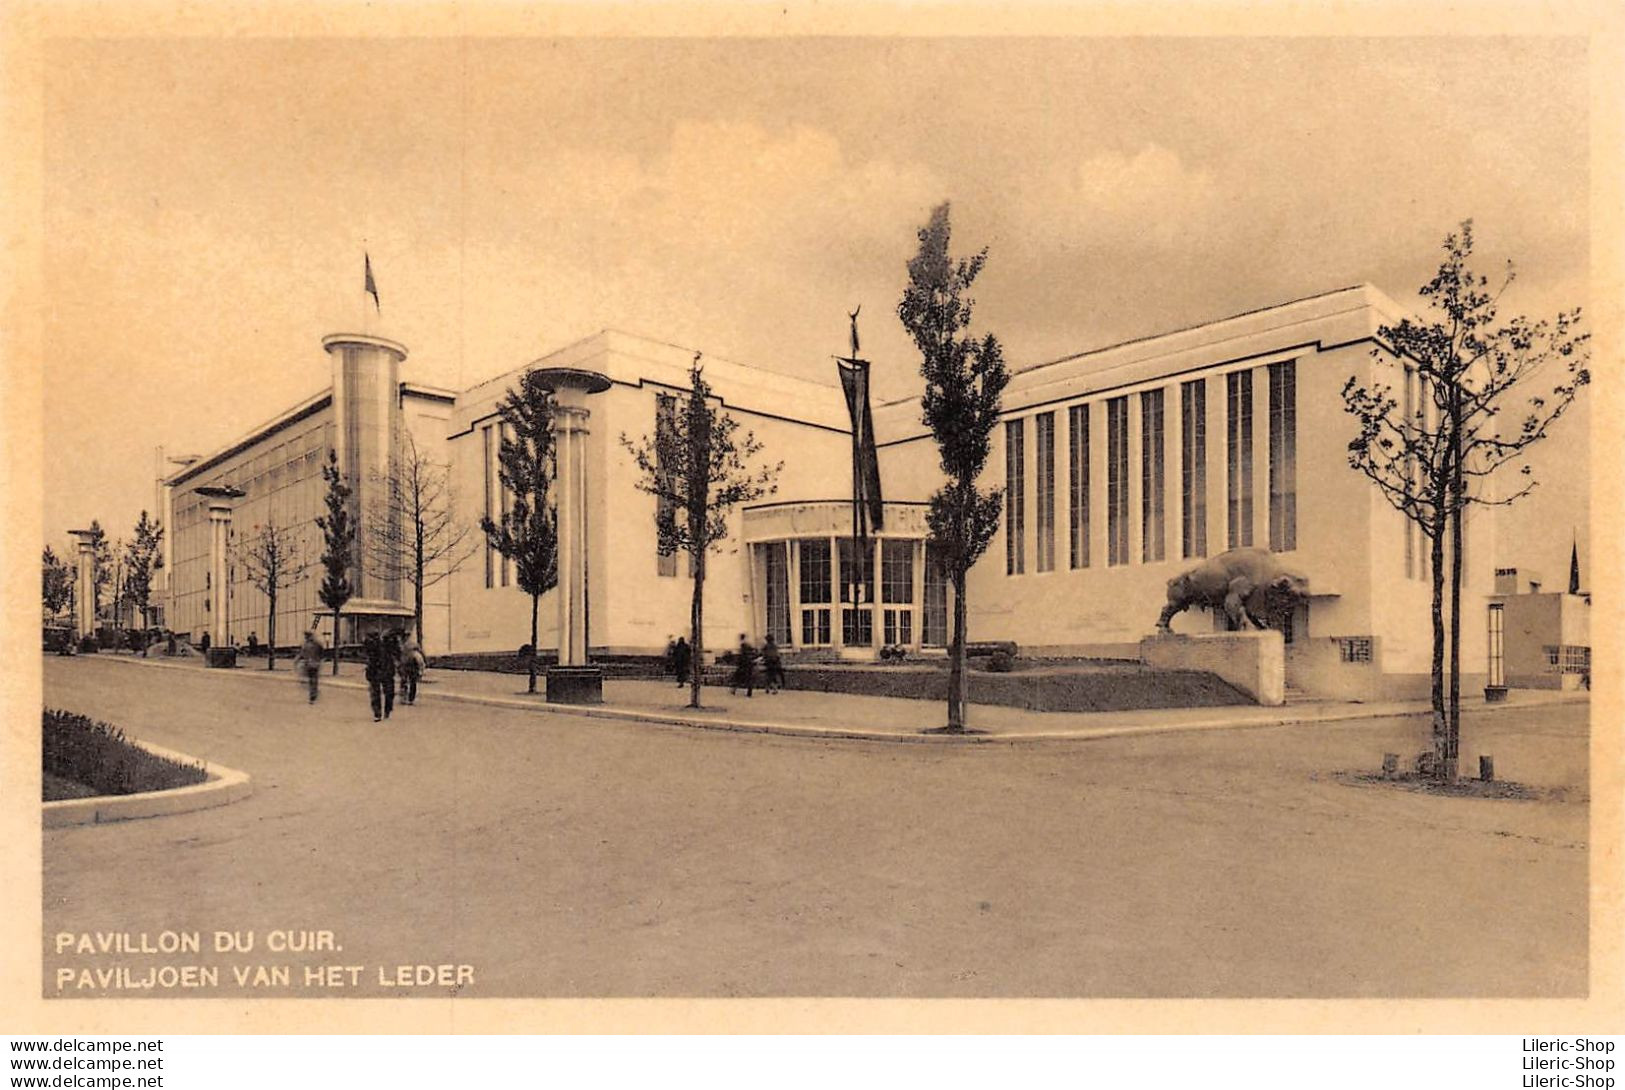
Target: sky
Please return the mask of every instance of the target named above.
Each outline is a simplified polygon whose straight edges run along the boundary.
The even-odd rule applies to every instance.
[[[46,51],[44,182],[46,540],[63,548],[66,531],[96,519],[119,536],[153,503],[158,451],[205,454],[325,387],[330,372],[320,338],[363,324],[410,347],[402,378],[461,390],[607,327],[830,383],[855,305],[881,400],[916,392],[918,358],[894,314],[919,229],[935,203],[952,201],[955,250],[989,252],[975,293],[977,329],[997,333],[1016,368],[1365,281],[1409,306],[1438,263],[1443,236],[1471,216],[1487,274],[1517,264],[1502,310],[1540,316],[1588,302],[1588,56],[1577,39],[982,38],[56,40]],[[1583,400],[1533,461],[1540,489],[1507,516],[1497,561],[1564,576],[1574,533],[1586,564],[1589,414]],[[362,293],[362,252],[372,256],[382,313]]]

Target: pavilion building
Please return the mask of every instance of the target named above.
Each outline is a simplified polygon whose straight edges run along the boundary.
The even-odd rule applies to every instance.
[[[1005,521],[994,544],[969,575],[967,603],[974,641],[1015,641],[1026,655],[1131,657],[1157,620],[1169,578],[1231,547],[1265,547],[1309,581],[1310,595],[1285,622],[1289,684],[1313,694],[1359,699],[1425,692],[1430,654],[1428,542],[1347,461],[1355,426],[1339,395],[1349,377],[1388,384],[1408,406],[1425,400],[1413,370],[1378,341],[1378,329],[1402,311],[1373,287],[1357,286],[1013,371],[985,484],[1005,489]],[[511,653],[530,638],[530,599],[477,528],[480,517],[497,517],[508,502],[498,468],[502,398],[531,367],[577,367],[610,380],[591,400],[586,442],[588,647],[593,655],[655,655],[687,627],[692,588],[687,557],[659,554],[654,497],[638,489],[638,472],[624,441],[650,436],[686,394],[693,350],[606,330],[459,393],[402,381],[406,347],[376,336],[329,336],[330,386],[164,481],[173,554],[166,617],[182,633],[205,628],[207,520],[193,488],[227,483],[243,490],[232,528],[237,542],[267,520],[297,528],[309,557],[321,554],[322,466],[331,449],[352,487],[355,518],[373,517],[368,497],[402,436],[443,459],[475,547],[469,558],[433,587],[424,622],[429,654]],[[915,656],[940,653],[950,636],[951,594],[926,545],[926,502],[942,480],[935,445],[921,423],[917,395],[873,409],[885,503],[878,527],[854,540],[852,429],[841,386],[705,356],[704,373],[718,403],[762,443],[762,463],[783,463],[775,494],[731,514],[729,533],[707,564],[705,642],[712,651],[772,634],[790,657],[870,659],[889,646]],[[1485,662],[1485,608],[1493,589],[1494,517],[1481,507],[1467,521],[1465,663]],[[356,597],[339,617],[341,641],[410,619],[410,588],[362,571]],[[332,639],[313,573],[279,600],[278,641],[291,642],[312,623]],[[233,638],[264,631],[265,599],[244,585],[239,564],[231,584]],[[557,642],[551,592],[541,601],[538,645],[544,654]],[[1190,612],[1175,619],[1176,631],[1211,631],[1215,618]]]

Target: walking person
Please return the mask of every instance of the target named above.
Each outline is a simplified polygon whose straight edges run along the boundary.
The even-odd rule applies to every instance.
[[[295,668],[308,682],[308,703],[315,703],[318,698],[318,681],[324,649],[313,631],[307,630],[300,650],[295,658]]]
[[[396,661],[399,653],[392,636],[387,642],[376,633],[367,635],[363,645],[366,662],[365,677],[369,684],[369,693],[374,722],[378,722],[392,714],[395,689]]]
[[[412,633],[406,633],[402,639],[399,660],[399,669],[401,681],[401,693],[403,704],[414,705],[417,697],[418,684],[426,665],[426,658]]]
[[[672,668],[676,676],[676,685],[680,688],[686,686],[689,682],[689,674],[692,657],[692,650],[684,637],[678,636],[672,649]]]
[[[735,672],[730,687],[730,694],[736,694],[738,687],[745,687],[748,697],[753,697],[755,650],[749,642],[745,633],[739,635],[739,645],[736,655]]]
[[[767,693],[776,693],[782,690],[784,679],[781,652],[772,635],[768,634],[761,652],[764,673],[764,688]]]

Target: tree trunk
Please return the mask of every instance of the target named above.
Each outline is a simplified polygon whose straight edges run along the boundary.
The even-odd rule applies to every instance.
[[[417,569],[417,573],[414,586],[415,594],[415,623],[416,639],[421,649],[424,640],[423,627],[423,618],[424,608],[423,604],[424,588],[421,564]]]
[[[530,654],[528,664],[528,691],[531,695],[536,692],[538,649],[537,645],[538,635],[538,612],[540,595],[532,594]],[[565,634],[561,632],[558,637],[561,649]]]
[[[1447,748],[1443,776],[1446,782],[1456,782],[1459,761],[1460,713],[1461,592],[1463,572],[1462,548],[1464,536],[1463,518],[1465,503],[1463,492],[1463,472],[1460,445],[1461,413],[1461,390],[1459,380],[1452,390],[1450,445],[1452,462],[1450,476],[1451,501],[1449,507],[1451,532],[1450,677],[1448,708]]]
[[[1431,667],[1432,742],[1435,761],[1434,776],[1442,775],[1447,748],[1448,725],[1446,711],[1444,681],[1445,649],[1445,627],[1443,614],[1444,584],[1444,520],[1442,515],[1431,520],[1430,531],[1432,647]],[[1436,488],[1437,512],[1444,512],[1443,497],[1437,495]]]
[[[420,513],[416,526],[416,548],[414,570],[415,612],[415,623],[416,639],[421,649],[424,640],[423,621],[424,573],[426,565],[424,554],[424,536],[422,518]]]
[[[332,653],[333,657],[332,676],[339,676],[340,648],[340,607],[334,607],[333,612],[334,620]]]
[[[268,597],[268,638],[267,651],[268,657],[267,670],[275,670],[276,627],[276,606],[277,598],[274,590]]]
[[[946,732],[963,733],[965,729],[965,707],[968,697],[968,679],[966,671],[966,636],[967,614],[965,587],[967,582],[965,570],[953,572],[954,610],[950,657],[949,683]]]
[[[691,620],[690,701],[689,708],[701,708],[701,696],[703,665],[703,590],[705,575],[705,551],[702,547],[697,554],[692,554],[694,561],[693,589],[691,607]]]

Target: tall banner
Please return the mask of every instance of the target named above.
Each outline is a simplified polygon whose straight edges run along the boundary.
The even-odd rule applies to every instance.
[[[869,393],[869,362],[855,359],[838,359],[838,368],[852,424],[854,536],[861,539],[867,537],[869,530],[883,530],[883,505]]]

